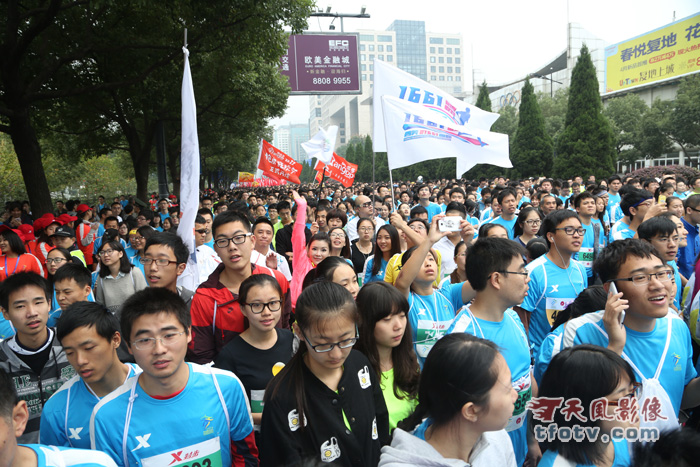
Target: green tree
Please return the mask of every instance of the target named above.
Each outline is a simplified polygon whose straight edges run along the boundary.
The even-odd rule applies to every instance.
[[[511,145],[511,161],[514,167],[509,173],[512,178],[519,178],[551,174],[553,145],[551,139],[545,129],[544,120],[531,83],[527,78],[522,90],[522,97],[519,109],[519,122],[517,131]]]
[[[489,93],[486,81],[484,81],[479,87],[479,92],[476,103],[476,106],[481,109],[491,112],[492,110],[491,100],[489,96]]]
[[[682,146],[681,142],[677,139],[674,125],[672,120],[672,116],[676,110],[673,101],[665,101],[657,98],[642,116],[640,123],[639,156],[649,158],[657,157],[672,150],[674,142]],[[632,165],[637,158],[627,158],[626,163]]]
[[[564,88],[556,91],[553,97],[546,93],[539,93],[537,97],[539,106],[541,110],[544,119],[546,131],[554,142],[556,142],[563,129],[566,116],[569,92],[569,88]]]
[[[564,129],[557,143],[557,153],[554,163],[554,175],[561,178],[568,178],[578,175],[594,174],[598,178],[606,177],[614,171],[615,142],[608,119],[603,115],[596,72],[587,47],[585,43],[572,73],[568,105]]]
[[[700,77],[696,74],[683,77],[679,86],[675,101],[675,110],[670,117],[670,122],[674,128],[675,140],[685,151],[686,146],[700,146]]]
[[[644,140],[647,133],[642,130],[642,124],[649,109],[642,99],[638,95],[630,93],[624,96],[611,99],[607,102],[604,112],[610,123],[615,139],[616,160],[626,164],[630,164],[641,157],[645,157],[645,153],[641,149],[644,145]]]

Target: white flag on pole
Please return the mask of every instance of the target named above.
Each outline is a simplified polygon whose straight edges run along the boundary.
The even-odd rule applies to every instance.
[[[479,129],[489,130],[494,122],[499,118],[499,114],[485,111],[475,106],[466,103],[454,97],[445,91],[402,70],[379,60],[374,60],[374,77],[373,110],[374,125],[373,132],[373,152],[387,152],[387,146],[383,124],[384,120],[381,100],[382,96],[392,96],[409,102],[423,105],[428,111],[425,115],[437,114],[449,119],[453,125],[466,126]]]
[[[467,126],[454,125],[450,119],[427,109],[423,106],[385,95],[382,99],[384,122],[388,154],[388,165],[390,170],[407,166],[428,160],[455,157],[457,161],[458,176],[464,172],[458,172],[466,167],[465,171],[477,163],[486,163],[504,167],[512,167],[509,157],[509,148],[507,135]]]
[[[332,125],[326,130],[321,128],[310,140],[302,144],[302,146],[309,158],[316,157],[320,161],[327,165],[331,161],[335,147],[338,129],[338,126]]]
[[[182,215],[177,233],[188,247],[190,254],[185,271],[178,279],[178,284],[194,291],[199,286],[199,275],[196,260],[196,253],[194,233],[194,223],[199,205],[200,158],[197,127],[196,106],[189,61],[189,51],[184,47],[185,62],[181,94],[182,103],[181,112],[181,157],[180,210]]]

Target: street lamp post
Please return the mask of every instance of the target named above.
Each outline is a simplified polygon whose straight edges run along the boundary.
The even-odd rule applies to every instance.
[[[542,79],[549,80],[550,82],[550,97],[553,98],[553,83],[563,84],[563,83],[552,79],[551,77],[552,73],[550,73],[550,76],[547,76],[541,75],[537,73],[532,73],[527,77],[536,77]]]

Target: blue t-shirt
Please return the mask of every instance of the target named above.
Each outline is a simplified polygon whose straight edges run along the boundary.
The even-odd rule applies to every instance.
[[[428,222],[430,223],[432,220],[433,216],[443,213],[439,205],[431,202],[427,207],[426,205],[426,209],[428,212]]]
[[[377,281],[383,281],[386,269],[388,262],[382,258],[381,261],[380,268],[377,274],[372,274],[372,270],[374,265],[374,257],[369,257],[365,265],[363,283],[364,284]]]
[[[489,221],[488,223],[496,224],[501,225],[506,228],[508,233],[509,239],[514,240],[514,227],[517,220],[517,216],[513,218],[513,219],[509,221],[504,219],[500,216],[496,218]]]
[[[614,223],[621,219],[624,215],[620,207],[621,197],[619,193],[615,194],[608,192],[608,202],[606,206],[606,212],[608,213],[611,223]]]
[[[90,432],[89,427],[90,419],[93,409],[100,399],[85,383],[79,375],[75,376],[61,386],[45,404],[41,414],[40,433],[40,443],[58,446],[64,446],[85,449],[90,449]],[[138,366],[130,364],[127,379],[141,372]]]
[[[507,363],[511,372],[512,384],[518,395],[513,414],[505,428],[512,441],[517,465],[522,465],[527,455],[527,415],[525,408],[532,395],[531,380],[531,369],[530,348],[524,327],[517,314],[511,308],[505,311],[503,318],[500,322],[489,321],[476,317],[470,312],[469,307],[465,306],[448,329],[447,334],[458,332],[464,332],[490,340],[496,344]]]
[[[581,263],[586,268],[587,276],[589,278],[593,276],[593,265],[595,249],[594,244],[596,225],[598,230],[598,252],[600,253],[605,247],[605,231],[602,225],[598,219],[591,219],[590,225],[581,224],[585,231],[579,252],[576,253],[573,258]]]
[[[536,355],[534,369],[534,377],[538,384],[540,383],[543,375],[552,359],[561,349],[561,343],[563,336],[565,325],[560,325],[548,334],[547,335],[540,346],[539,351]]]
[[[666,263],[673,269],[674,273],[674,279],[677,289],[676,294],[673,300],[674,306],[679,310],[681,310],[681,299],[683,290],[680,273],[675,261],[671,260]]]
[[[408,300],[410,306],[408,316],[411,325],[412,339],[418,360],[421,368],[429,352],[440,337],[444,335],[454,319],[455,315],[455,310],[450,301],[440,291],[434,290],[432,294],[425,296],[410,292]]]
[[[627,335],[623,355],[630,359],[647,380],[654,377],[666,344],[668,326],[672,325],[672,336],[658,381],[666,391],[678,417],[678,415],[685,386],[698,375],[692,363],[692,350],[690,333],[687,325],[680,319],[669,316],[675,311],[669,309],[669,315],[656,320],[654,330],[647,333],[639,332],[626,328]],[[568,322],[564,331],[563,348],[581,344],[591,344],[607,347],[609,338],[600,331],[606,329],[602,320],[604,311],[599,311],[594,313],[589,313]],[[635,372],[636,379],[640,381],[640,375]]]
[[[612,467],[627,467],[630,465],[631,461],[627,440],[623,438],[624,439],[614,439],[612,440],[614,448],[614,459]],[[568,466],[568,460],[555,451],[548,450],[543,453],[541,460],[540,460],[537,467],[552,467],[560,465]],[[576,467],[595,467],[593,464],[575,464]]]
[[[444,282],[441,282],[441,286],[440,290],[441,294],[448,299],[452,305],[453,310],[460,310],[464,306],[468,304],[463,301],[462,292],[464,282],[453,284],[448,281]]]
[[[631,229],[629,225],[621,219],[615,222],[610,230],[609,241],[611,243],[616,240],[619,240],[633,238],[636,232],[635,230]]]
[[[526,267],[530,272],[530,280],[528,292],[521,306],[525,310],[531,312],[531,317],[529,329],[529,338],[535,356],[539,351],[539,347],[546,336],[549,332],[558,312],[564,310],[587,286],[587,277],[585,267],[571,258],[568,269],[562,269],[549,259],[546,254],[530,262]]]
[[[177,395],[165,400],[154,399],[145,392],[138,383],[139,376],[132,377],[123,385],[102,399],[95,407],[90,424],[91,448],[103,451],[122,464],[123,441],[126,440],[126,451],[129,465],[169,465],[174,460],[174,453],[189,465],[195,462],[228,467],[232,465],[231,452],[251,458],[252,454],[250,450],[253,434],[253,427],[249,404],[243,386],[236,376],[230,372],[186,362],[189,368],[189,377],[185,388]],[[130,403],[132,390],[135,396]],[[213,378],[218,384],[219,392]]]
[[[115,467],[118,465],[108,455],[102,452],[92,450],[76,449],[69,448],[36,444],[27,444],[25,445],[19,445],[31,449],[35,454],[37,458],[37,467],[55,467],[59,466],[70,467]]]
[[[0,312],[0,339],[6,339],[15,335],[16,332],[11,322],[5,319],[3,315]]]

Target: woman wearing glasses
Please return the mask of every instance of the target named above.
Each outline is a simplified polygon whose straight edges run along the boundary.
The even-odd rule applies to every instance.
[[[337,256],[345,258],[352,266],[350,248],[350,241],[344,229],[337,227],[330,230],[328,234],[330,241],[331,247],[329,256]]]
[[[351,255],[354,269],[357,274],[361,274],[364,270],[364,266],[368,258],[373,252],[374,246],[372,241],[375,229],[375,225],[373,220],[369,218],[361,218],[357,224],[357,230],[359,237],[358,239],[352,242]]]
[[[525,248],[530,240],[536,238],[540,228],[542,220],[539,210],[532,207],[528,207],[519,212],[514,229],[514,236],[519,243]]]
[[[553,437],[540,436],[539,442],[545,451],[538,467],[567,466],[604,466],[620,467],[629,465],[631,460],[627,441],[624,437],[625,429],[638,427],[638,421],[621,421],[623,409],[637,402],[640,386],[629,363],[614,352],[602,347],[591,345],[580,345],[563,350],[553,358],[539,385],[538,398],[561,398],[564,403],[571,401],[580,402],[580,417],[566,416],[561,409],[555,411],[552,421],[534,419],[535,438],[540,433],[548,433],[553,430]],[[572,433],[576,425],[594,436],[568,439],[564,437],[565,432]]]
[[[280,285],[274,277],[264,274],[255,274],[244,280],[239,289],[239,300],[241,312],[249,322],[249,327],[222,348],[214,363],[215,367],[231,371],[241,380],[250,401],[253,420],[257,438],[259,434],[263,408],[263,398],[266,386],[273,377],[282,370],[293,355],[293,333],[289,330],[275,327],[281,318],[284,299]]]
[[[118,316],[124,301],[136,292],[148,287],[142,270],[133,266],[126,256],[124,249],[119,241],[111,241],[102,244],[98,252],[100,268],[95,286],[95,299]]]
[[[157,232],[154,229],[147,225],[130,232],[130,246],[136,253],[130,256],[125,253],[127,257],[127,261],[140,270],[145,277],[145,272],[140,259],[144,257],[144,250],[147,240]]]
[[[359,352],[351,349],[358,339],[358,310],[350,292],[338,284],[323,281],[305,288],[297,302],[294,332],[300,341],[297,353],[267,387],[261,429],[260,461],[262,466],[295,465],[310,461],[331,462],[339,466],[372,466],[378,463],[381,446],[387,443],[389,435],[388,414],[379,383],[369,361]]]

